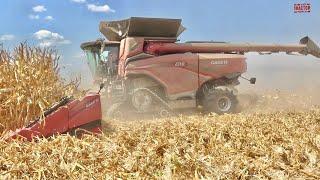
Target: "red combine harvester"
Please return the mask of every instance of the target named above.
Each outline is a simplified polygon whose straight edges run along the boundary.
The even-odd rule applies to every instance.
[[[23,136],[29,140],[36,136],[48,137],[54,134],[68,133],[76,134],[78,128],[93,132],[101,132],[101,107],[100,96],[106,101],[107,117],[124,116],[133,113],[160,113],[160,115],[168,114],[176,109],[185,108],[201,108],[205,113],[213,112],[218,114],[231,113],[235,112],[238,103],[236,87],[239,83],[239,78],[247,69],[244,53],[251,52],[257,52],[261,54],[284,52],[288,54],[295,53],[306,55],[310,54],[320,59],[320,48],[307,37],[302,38],[299,44],[293,45],[261,44],[244,43],[240,44],[209,41],[198,41],[178,43],[177,37],[186,29],[181,25],[181,19],[140,18],[133,17],[127,20],[104,22],[100,22],[100,31],[108,40],[101,39],[91,42],[84,43],[80,46],[86,53],[87,61],[96,83],[103,84],[107,86],[102,93],[88,95],[81,100],[72,100],[66,98],[49,110],[43,120],[38,120],[28,126],[13,133],[11,137]],[[254,85],[256,78],[246,79]]]
[[[219,114],[235,112],[238,103],[236,95],[237,91],[235,87],[239,84],[239,78],[247,69],[244,53],[249,52],[257,52],[261,54],[283,52],[290,54],[294,52],[305,55],[309,54],[320,58],[320,48],[307,37],[301,39],[300,44],[292,45],[262,44],[242,43],[243,44],[207,41],[198,41],[178,43],[177,37],[186,29],[181,25],[181,19],[140,18],[133,17],[125,20],[100,23],[100,31],[108,40],[101,39],[93,42],[82,43],[81,47],[86,53],[89,66],[97,83],[104,83],[107,87],[103,96],[108,104],[107,110],[109,118],[116,115],[127,115],[129,111],[139,113],[155,112],[166,113],[179,108],[200,108],[205,112],[213,112]],[[251,77],[250,83],[254,84],[256,79]]]

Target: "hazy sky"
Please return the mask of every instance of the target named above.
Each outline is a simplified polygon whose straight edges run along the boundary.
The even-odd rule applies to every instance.
[[[182,18],[187,31],[179,38],[183,41],[188,40],[207,40],[244,42],[293,43],[298,42],[301,37],[307,35],[320,44],[320,0],[307,1],[251,0],[242,1],[236,0],[223,1],[209,0],[88,0],[0,0],[0,41],[8,48],[12,47],[19,42],[27,41],[34,45],[53,46],[57,48],[62,56],[63,72],[67,74],[79,74],[88,75],[88,69],[85,63],[79,46],[82,42],[96,39],[103,36],[98,32],[98,23],[102,20],[110,20],[123,19],[132,16],[142,16],[176,18]],[[289,60],[283,60],[279,65],[275,65],[280,56],[260,57],[253,55],[249,55],[249,74],[258,73],[278,67],[282,70],[289,71],[293,68],[295,72],[306,71],[320,67],[318,62],[313,57],[294,57],[294,63],[288,66]],[[293,13],[293,3],[306,3],[311,3],[311,13]],[[282,56],[286,59],[291,59],[292,56]],[[305,61],[312,61],[312,63],[302,63]]]

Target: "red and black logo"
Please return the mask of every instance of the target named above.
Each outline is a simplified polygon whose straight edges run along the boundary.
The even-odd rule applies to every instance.
[[[294,13],[310,13],[311,11],[311,4],[309,3],[297,3],[299,4],[294,4]]]

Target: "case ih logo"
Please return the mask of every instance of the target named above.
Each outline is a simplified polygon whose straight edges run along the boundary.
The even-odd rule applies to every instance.
[[[309,12],[307,13],[311,12],[311,4],[309,3],[303,3],[301,4],[294,4],[294,13],[304,13]]]

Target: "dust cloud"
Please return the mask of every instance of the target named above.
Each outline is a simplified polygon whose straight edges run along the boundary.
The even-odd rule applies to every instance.
[[[248,69],[244,76],[249,77],[256,77],[257,81],[256,85],[252,85],[241,79],[241,85],[239,85],[239,99],[243,112],[263,112],[307,110],[320,105],[320,95],[319,91],[320,87],[320,60],[311,56],[295,56],[282,54],[272,55],[265,55],[263,56],[250,53],[247,56]]]

